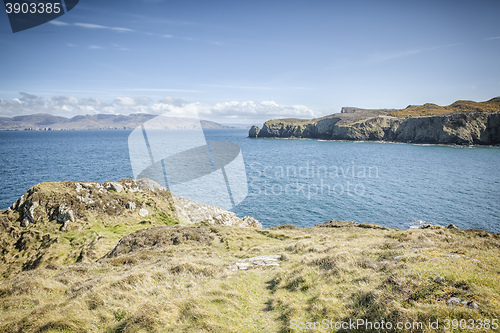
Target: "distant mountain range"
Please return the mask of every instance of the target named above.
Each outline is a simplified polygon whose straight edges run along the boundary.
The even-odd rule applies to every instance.
[[[0,117],[0,130],[95,130],[118,129],[133,129],[139,126],[143,123],[157,116],[152,114],[141,114],[122,115],[101,114],[93,115],[80,115],[69,118],[47,114],[37,114],[12,117],[13,118],[4,117]],[[177,117],[179,118],[171,118],[172,120],[167,126],[172,129],[188,129],[196,127],[196,119]],[[232,127],[205,120],[200,120],[201,124],[203,128],[212,129],[226,129]]]

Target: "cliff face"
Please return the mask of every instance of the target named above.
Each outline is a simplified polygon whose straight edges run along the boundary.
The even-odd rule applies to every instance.
[[[273,137],[286,138],[314,138],[332,140],[369,140],[403,142],[443,144],[480,144],[487,145],[500,144],[500,109],[496,111],[488,110],[488,112],[474,110],[469,112],[462,111],[426,116],[393,116],[394,111],[386,110],[372,110],[379,112],[374,116],[363,109],[364,114],[356,114],[357,109],[351,108],[354,110],[317,119],[296,121],[288,119],[266,121],[262,129],[253,129],[254,137],[269,138]],[[416,108],[412,106],[412,110]]]

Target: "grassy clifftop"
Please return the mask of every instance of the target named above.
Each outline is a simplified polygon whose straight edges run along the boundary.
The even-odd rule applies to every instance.
[[[113,250],[96,261],[60,264],[47,263],[35,269],[26,270],[3,280],[0,286],[2,309],[0,316],[0,332],[288,332],[299,323],[329,321],[342,323],[358,319],[374,322],[413,323],[412,332],[436,332],[427,327],[429,320],[440,322],[439,331],[444,332],[445,318],[473,320],[500,318],[500,235],[477,230],[463,230],[434,227],[423,229],[402,230],[349,222],[333,221],[319,226],[304,228],[287,225],[268,229],[242,228],[226,226],[162,226],[138,230],[122,238]],[[317,329],[320,333],[333,330]],[[355,331],[370,331],[359,327]]]
[[[410,105],[404,109],[364,109],[349,107],[343,107],[341,113],[337,113],[320,118],[310,119],[285,118],[281,119],[266,120],[265,125],[270,126],[304,126],[310,124],[316,124],[322,120],[334,118],[340,119],[338,125],[347,125],[367,118],[381,116],[404,117],[415,117],[450,114],[464,112],[500,112],[500,97],[496,97],[487,101],[481,102],[462,100],[457,101],[447,106],[440,106],[435,104],[429,103],[422,105]]]
[[[463,100],[457,101],[447,106],[439,106],[435,104],[429,103],[422,105],[411,105],[404,109],[393,111],[388,114],[392,116],[422,116],[439,115],[460,112],[500,112],[500,97],[496,97],[484,102],[478,102]]]

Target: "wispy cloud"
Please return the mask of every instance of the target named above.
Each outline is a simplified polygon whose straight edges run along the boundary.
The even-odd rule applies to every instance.
[[[70,24],[60,21],[56,20],[52,20],[52,21],[47,22],[53,25],[60,26],[66,26]]]
[[[421,53],[446,48],[458,46],[463,43],[452,43],[454,44],[449,44],[437,46],[426,48],[413,49],[409,50],[399,51],[391,53],[377,53],[371,56],[371,60],[378,62],[383,62],[394,59],[410,56]]]
[[[224,43],[223,42],[215,41],[207,40],[206,42],[213,45],[220,46],[224,45]]]
[[[491,40],[500,39],[500,36],[497,36],[493,37],[485,38],[485,40]]]
[[[138,33],[142,33],[149,36],[153,36],[162,38],[167,39],[178,39],[187,41],[192,42],[201,42],[206,43],[217,46],[221,46],[225,43],[216,40],[202,39],[190,36],[177,36],[169,33],[161,34],[156,33],[146,32],[137,31]],[[81,22],[77,22],[72,24],[74,26],[86,29],[93,30],[108,30],[117,32],[122,33],[131,32],[135,32],[136,30],[124,27],[119,27],[107,26],[99,24]],[[55,20],[48,22],[57,26],[68,26],[71,24],[60,21]]]
[[[116,44],[111,44],[106,46],[96,45],[98,44],[84,45],[79,45],[71,43],[69,43],[65,44],[69,47],[74,48],[86,49],[91,50],[98,50],[105,49],[123,51],[127,51],[131,50],[129,48],[122,45]]]
[[[135,91],[140,92],[182,92],[195,93],[204,92],[199,90],[179,89],[159,88],[131,88],[129,89],[125,89],[125,91],[129,91],[131,92]]]
[[[90,29],[103,29],[108,28],[105,26],[96,24],[86,23],[74,23],[74,25],[80,27]]]
[[[110,30],[118,32],[132,32],[135,30],[127,28],[123,27],[116,27],[106,26],[98,24],[86,23],[78,22],[73,24],[75,26],[87,29],[103,29]]]
[[[112,44],[111,46],[116,49],[122,51],[129,51],[130,49],[121,45],[117,44]]]
[[[258,90],[271,91],[269,90],[278,91],[302,90],[313,90],[314,88],[302,86],[277,86],[255,85],[247,85],[227,84],[201,84],[201,86],[212,88],[232,89],[237,90]]]
[[[129,16],[133,19],[139,21],[143,21],[148,22],[155,25],[160,26],[170,25],[175,26],[193,26],[200,25],[196,22],[183,20],[179,20],[164,18],[152,17],[149,15],[145,15],[135,14],[129,13]]]
[[[114,31],[121,32],[133,32],[134,30],[132,29],[120,27],[112,27],[108,28]]]

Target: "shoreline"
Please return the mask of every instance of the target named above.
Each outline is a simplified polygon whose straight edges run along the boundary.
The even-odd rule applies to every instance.
[[[272,140],[308,140],[322,142],[331,142],[360,143],[369,143],[392,144],[414,145],[419,146],[432,146],[455,147],[459,148],[480,147],[492,147],[490,148],[500,147],[500,143],[496,144],[471,144],[443,143],[421,142],[405,142],[395,141],[373,140],[363,140],[335,139],[322,139],[318,138],[296,137],[258,137],[256,138],[248,136],[246,137],[253,140],[257,139]]]

